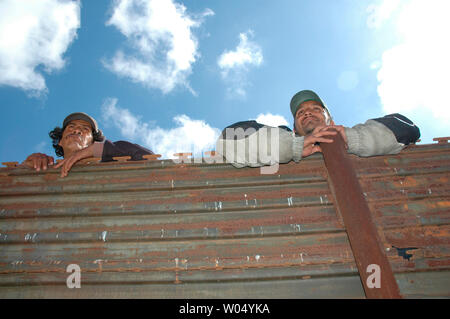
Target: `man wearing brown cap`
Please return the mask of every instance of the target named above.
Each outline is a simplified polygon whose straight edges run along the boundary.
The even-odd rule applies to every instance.
[[[316,152],[321,152],[320,143],[333,143],[332,135],[341,134],[346,144],[348,152],[363,157],[392,154],[397,154],[408,144],[416,142],[420,136],[419,128],[407,118],[399,114],[392,114],[379,118],[368,120],[363,124],[359,124],[351,128],[335,124],[327,107],[320,97],[314,92],[310,90],[304,90],[295,94],[291,99],[290,106],[294,119],[294,127],[292,132],[287,126],[281,126],[277,128],[272,128],[253,121],[238,122],[224,129],[217,143],[217,151],[236,167],[272,165],[275,157],[275,163],[286,163],[292,160],[296,162]],[[262,144],[267,151],[273,149],[276,154],[260,154]],[[244,133],[236,134],[239,130]],[[275,147],[272,139],[276,140]],[[252,139],[259,142],[251,142]]]
[[[113,161],[112,157],[127,156],[131,156],[131,160],[138,160],[142,159],[142,155],[153,154],[153,152],[139,145],[124,141],[112,142],[105,139],[94,118],[84,113],[79,112],[71,114],[64,119],[62,128],[57,127],[48,134],[53,142],[53,146],[57,155],[65,158],[54,166],[54,157],[41,153],[35,153],[30,155],[23,163],[25,166],[36,169],[36,171],[45,170],[50,166],[57,168],[61,168],[61,177],[65,177],[73,165],[77,162],[83,159],[93,157],[100,157],[102,162]]]

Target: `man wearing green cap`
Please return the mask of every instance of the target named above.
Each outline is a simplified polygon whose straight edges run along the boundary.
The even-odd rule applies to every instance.
[[[391,114],[381,118],[372,119],[350,128],[335,124],[327,107],[320,97],[314,92],[310,90],[304,90],[295,94],[292,98],[290,104],[291,111],[294,118],[294,124],[293,133],[287,126],[281,126],[277,128],[272,128],[253,121],[245,121],[236,123],[224,129],[217,143],[217,152],[236,167],[250,166],[255,167],[277,163],[286,163],[292,160],[296,162],[316,152],[321,152],[320,143],[333,143],[332,136],[338,134],[342,135],[349,153],[364,157],[399,153],[406,145],[416,142],[420,136],[419,128],[407,118],[399,114]],[[268,157],[265,151],[270,153]]]
[[[93,157],[100,157],[102,162],[112,161],[113,157],[130,156],[132,160],[141,160],[143,155],[153,154],[153,152],[139,145],[124,141],[111,142],[105,139],[94,118],[85,113],[77,112],[69,115],[64,119],[62,128],[57,127],[48,134],[52,140],[56,155],[65,157],[62,161],[54,165],[54,157],[41,153],[32,153],[22,164],[23,166],[36,169],[36,171],[45,170],[50,166],[57,168],[61,168],[61,177],[65,177],[75,163],[83,159]]]

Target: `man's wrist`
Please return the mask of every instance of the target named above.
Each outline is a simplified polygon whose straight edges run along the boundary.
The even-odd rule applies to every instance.
[[[81,160],[87,158],[93,157],[93,144],[92,144],[86,148],[83,149],[78,151],[75,155],[77,160]]]

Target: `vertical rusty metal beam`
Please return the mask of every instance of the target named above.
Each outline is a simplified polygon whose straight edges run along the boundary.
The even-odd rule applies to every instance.
[[[322,143],[321,146],[330,181],[330,188],[336,202],[337,210],[342,216],[364,289],[367,298],[373,299],[378,298],[401,298],[398,286],[380,240],[367,203],[365,199],[354,169],[350,159],[347,154],[344,141],[339,133],[333,137],[334,143]],[[380,288],[375,287],[370,288],[367,284],[368,277],[372,275],[372,270],[368,271],[368,266],[374,264],[380,267]]]

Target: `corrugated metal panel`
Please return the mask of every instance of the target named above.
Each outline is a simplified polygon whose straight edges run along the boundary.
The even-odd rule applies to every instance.
[[[213,298],[364,298],[364,293],[344,226],[337,214],[328,184],[328,175],[321,155],[315,155],[299,162],[282,165],[275,175],[261,175],[257,168],[236,169],[227,164],[176,164],[167,160],[94,164],[75,166],[67,178],[61,179],[57,171],[37,172],[16,168],[0,168],[0,297]],[[412,147],[398,155],[367,158],[351,157],[402,295],[406,297],[450,296],[450,148],[447,143]],[[81,268],[81,289],[66,288],[66,266],[77,263]]]
[[[394,272],[401,294],[406,297],[450,297],[450,182],[450,144],[435,145],[413,146],[407,150],[395,156],[373,157],[368,162],[361,158],[354,157],[354,161],[362,188],[369,205],[381,239]]]

